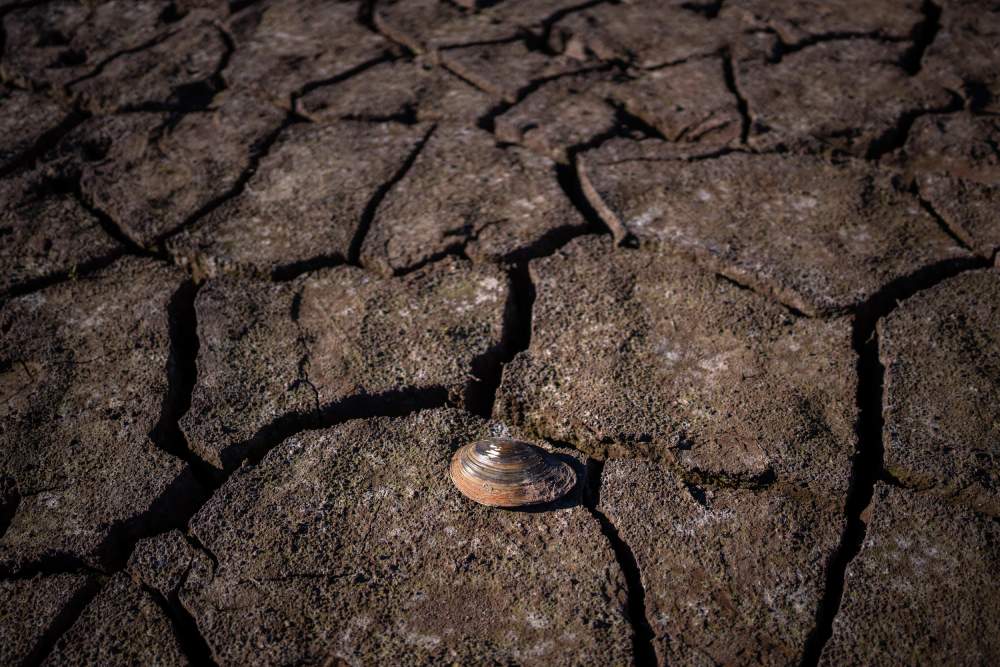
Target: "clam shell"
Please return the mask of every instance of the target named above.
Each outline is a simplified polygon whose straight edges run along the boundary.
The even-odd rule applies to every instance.
[[[450,467],[451,480],[463,495],[480,504],[498,507],[516,507],[548,503],[561,497],[573,489],[577,476],[568,464],[551,454],[529,443],[512,439],[490,438],[465,445],[454,454]]]

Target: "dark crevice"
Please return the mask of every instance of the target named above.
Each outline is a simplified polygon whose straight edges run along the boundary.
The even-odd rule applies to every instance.
[[[89,80],[99,76],[110,63],[124,56],[144,51],[152,48],[166,41],[178,33],[175,31],[166,31],[149,40],[136,46],[113,53],[96,65],[91,71],[72,80],[65,84],[65,90],[70,90],[81,82]]]
[[[168,388],[158,421],[150,435],[151,440],[162,450],[182,460],[189,465],[201,485],[207,488],[213,484],[213,468],[191,450],[179,422],[190,408],[192,395],[197,379],[197,358],[200,345],[197,330],[197,315],[194,302],[201,285],[186,280],[177,290],[168,305],[170,349],[167,365]]]
[[[935,221],[940,229],[944,233],[958,246],[967,251],[973,251],[964,240],[958,235],[941,215],[937,211],[930,202],[923,198],[918,185],[915,180],[911,191],[918,200],[921,206]]]
[[[803,318],[810,317],[808,315],[797,308],[775,297],[772,293],[760,292],[753,287],[727,275],[720,273],[716,273],[717,278],[742,290],[756,294],[783,307],[792,315],[796,317]]]
[[[206,546],[205,546],[197,536],[188,530],[182,533],[183,537],[190,547],[207,557],[212,564],[213,568],[213,572],[217,571],[219,566],[219,561],[216,555]]]
[[[360,260],[362,247],[372,224],[379,205],[393,187],[404,178],[433,134],[437,125],[432,125],[406,158],[400,167],[389,180],[379,186],[367,203],[362,213],[357,229],[349,247],[348,262],[356,266],[361,266]]]
[[[0,306],[7,300],[45,289],[68,281],[83,277],[106,268],[126,254],[124,250],[118,249],[111,252],[105,256],[79,264],[68,270],[55,272],[17,284],[0,293]]]
[[[680,5],[682,8],[702,15],[709,19],[717,18],[723,6],[724,0],[715,0],[711,2],[685,2]]]
[[[230,0],[228,4],[228,10],[230,15],[233,15],[255,4],[258,4],[262,0]]]
[[[582,11],[604,4],[608,4],[609,0],[588,0],[577,5],[561,8],[541,21],[541,31],[538,37],[538,41],[547,47],[551,44],[551,37],[552,31],[556,24],[563,19],[572,14]]]
[[[636,666],[658,665],[653,643],[654,635],[646,614],[645,601],[645,591],[637,561],[631,549],[605,514],[599,508],[601,480],[604,467],[604,461],[588,458],[586,466],[588,479],[584,492],[584,505],[599,524],[602,532],[608,540],[614,552],[617,562],[623,573],[626,582],[627,604],[627,613],[633,629],[633,649]]]
[[[201,634],[193,617],[190,613],[180,602],[177,591],[173,591],[168,598],[159,591],[143,583],[142,588],[159,607],[167,617],[173,629],[175,638],[183,653],[191,665],[198,666],[213,666],[217,664],[207,642]]]
[[[406,104],[402,111],[390,114],[382,115],[371,115],[347,114],[340,117],[344,120],[374,124],[395,123],[405,125],[418,125],[419,119],[416,107],[411,104]]]
[[[833,623],[841,604],[848,566],[862,548],[867,526],[864,513],[871,503],[876,481],[884,477],[883,452],[883,402],[884,368],[880,360],[877,323],[892,312],[901,301],[966,271],[987,266],[985,261],[977,258],[948,260],[925,268],[889,284],[871,297],[857,309],[852,326],[852,343],[858,358],[857,366],[858,380],[857,394],[858,418],[857,430],[858,448],[853,457],[851,479],[845,506],[845,526],[840,543],[827,564],[825,589],[816,616],[816,625],[807,640],[801,665],[817,665],[827,642],[832,635]]]
[[[786,56],[816,45],[839,41],[872,40],[887,43],[897,43],[907,41],[902,38],[887,36],[877,31],[862,32],[842,31],[837,31],[811,35],[791,44],[784,42],[777,33],[773,33],[778,38],[773,52],[767,56],[767,62],[771,64],[777,64]]]
[[[862,549],[867,527],[863,514],[870,504],[874,493],[875,483],[882,468],[883,458],[882,431],[882,397],[884,369],[879,359],[877,334],[873,322],[859,316],[854,322],[855,349],[858,355],[857,369],[858,375],[857,401],[859,412],[857,429],[858,437],[858,449],[853,455],[851,481],[845,506],[846,523],[840,542],[827,564],[825,587],[816,616],[816,626],[807,638],[802,660],[804,666],[818,665],[824,647],[832,635],[833,623],[841,604],[848,565]]]
[[[938,108],[909,110],[900,115],[894,124],[879,136],[871,140],[865,155],[865,159],[872,160],[877,160],[888,154],[901,148],[905,145],[912,127],[916,120],[926,115],[954,113],[963,110],[964,100],[956,93],[950,90],[951,100],[947,105]]]
[[[547,231],[530,244],[518,248],[510,252],[501,259],[506,264],[518,265],[523,264],[531,260],[551,256],[576,239],[583,236],[602,235],[609,235],[608,229],[602,224],[597,230],[592,224],[585,225],[569,225],[553,229]]]
[[[900,60],[900,65],[909,75],[915,75],[919,73],[922,67],[923,56],[936,37],[940,29],[940,22],[942,11],[941,7],[930,0],[924,0],[921,9],[924,19],[914,27],[912,34],[912,45],[903,55]]]
[[[104,585],[102,579],[95,577],[88,580],[81,590],[77,592],[55,617],[41,636],[32,651],[21,664],[25,667],[39,665],[44,662],[55,646],[57,642],[73,625],[79,618],[87,607],[99,593]],[[24,610],[26,614],[32,610]]]
[[[71,554],[57,553],[51,553],[40,557],[32,561],[19,563],[14,566],[0,566],[0,580],[8,581],[30,579],[39,576],[50,576],[68,574],[103,575],[104,571],[92,567],[79,558]]]
[[[855,349],[859,349],[864,343],[869,332],[874,330],[876,322],[890,313],[898,303],[918,293],[967,271],[989,267],[989,261],[980,257],[962,257],[944,260],[920,269],[890,282],[870,297],[856,309],[856,318],[859,323],[855,325],[854,338]]]
[[[625,105],[609,99],[605,101],[615,109],[616,117],[616,135],[621,137],[630,138],[637,136],[643,138],[652,138],[664,141],[669,141],[661,131],[641,117],[630,112]]]
[[[502,378],[503,369],[519,351],[525,350],[530,339],[531,305],[534,298],[530,278],[526,278],[527,272],[527,263],[512,266],[508,274],[508,284],[509,292],[504,312],[500,340],[498,344],[475,358],[472,362],[471,373],[473,380],[468,386],[465,397],[465,406],[468,411],[485,419],[490,419],[493,415],[496,397]],[[529,333],[525,334],[526,326]]]
[[[0,475],[0,541],[4,537],[16,513],[21,499],[19,490],[15,479],[8,476]],[[0,369],[1,372],[6,369]]]
[[[585,67],[567,72],[563,72],[533,80],[518,90],[513,99],[503,99],[485,113],[476,121],[476,125],[480,128],[491,133],[495,133],[495,120],[546,84],[563,78],[610,70],[613,66],[605,64],[596,66]],[[468,78],[443,62],[443,67],[453,75],[473,87],[496,99],[497,95],[491,90]]]
[[[395,58],[392,54],[384,53],[328,78],[309,82],[302,86],[297,92],[293,94],[293,102],[314,90],[319,88],[337,84],[352,78],[368,70],[377,65],[393,61]]]
[[[570,151],[570,165],[556,164],[556,175],[557,181],[564,194],[586,222],[586,226],[580,233],[603,234],[611,233],[610,229],[585,195],[575,153]]]
[[[283,265],[274,269],[271,274],[271,280],[278,282],[284,282],[293,280],[304,274],[319,270],[325,268],[331,268],[342,265],[346,263],[346,258],[339,254],[323,255]]]
[[[744,146],[747,142],[751,125],[751,120],[748,103],[746,99],[741,92],[738,86],[732,54],[727,48],[722,53],[723,72],[725,85],[736,101],[738,111],[741,119],[740,142]]]
[[[467,42],[460,42],[450,43],[438,46],[435,50],[438,54],[444,52],[484,46],[491,46],[511,44],[527,40],[531,37],[519,31],[513,36],[493,39],[475,40],[471,40]]]
[[[328,428],[349,420],[377,417],[391,417],[404,416],[418,411],[443,407],[451,404],[448,390],[442,386],[421,388],[404,388],[377,394],[359,394],[348,397],[315,411],[289,413],[281,416],[262,427],[251,437],[222,451],[219,457],[223,465],[219,480],[211,490],[217,489],[233,470],[246,463],[257,464],[276,446],[288,438],[304,431]]]
[[[165,259],[165,255],[161,252],[153,252],[143,247],[128,235],[111,216],[91,202],[89,198],[85,196],[80,187],[78,180],[74,187],[73,194],[78,204],[97,221],[99,226],[110,238],[123,247],[128,254],[159,259]]]
[[[441,250],[426,256],[419,261],[406,267],[393,269],[393,277],[402,277],[414,273],[443,260],[450,257],[455,257],[463,259],[467,261],[471,261],[465,252],[466,241],[453,243]]]

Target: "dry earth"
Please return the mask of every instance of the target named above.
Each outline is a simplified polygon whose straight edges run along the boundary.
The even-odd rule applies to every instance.
[[[763,664],[998,664],[1000,658],[1000,4],[993,0],[0,0],[0,665]],[[446,479],[449,455],[463,443],[492,433],[532,438],[574,459],[580,483],[568,498],[536,512],[510,512],[471,505]]]

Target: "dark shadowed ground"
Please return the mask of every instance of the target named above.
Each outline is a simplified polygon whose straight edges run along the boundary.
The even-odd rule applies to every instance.
[[[998,664],[1000,655],[1000,3],[989,0],[231,0],[0,0],[0,665],[823,664]],[[531,439],[575,462],[579,483],[567,499],[536,511],[481,508],[462,497],[446,477],[450,454],[471,439],[505,435]]]

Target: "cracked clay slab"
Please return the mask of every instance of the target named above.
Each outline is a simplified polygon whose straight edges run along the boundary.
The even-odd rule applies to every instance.
[[[361,262],[385,273],[406,271],[442,255],[459,250],[474,260],[499,261],[531,252],[531,246],[550,243],[564,235],[583,230],[587,224],[558,185],[554,161],[517,147],[499,148],[491,135],[480,130],[439,125],[434,131],[407,173],[389,192],[379,206],[361,251]]]
[[[447,121],[472,125],[498,103],[498,99],[474,87],[443,68],[431,65],[424,57],[413,60],[396,60],[380,63],[348,79],[329,85],[315,88],[297,100],[297,111],[315,122],[329,122],[339,118],[353,118],[373,120],[412,116],[419,121]]]
[[[66,85],[70,95],[89,111],[97,113],[131,110],[147,106],[185,109],[204,105],[219,85],[213,78],[226,59],[227,44],[212,14],[198,11],[190,14],[174,29],[148,48],[122,54],[101,65],[93,76],[88,76]]]
[[[439,49],[462,44],[492,42],[517,39],[519,27],[488,14],[467,12],[451,3],[438,0],[387,0],[376,4],[373,14],[373,21],[378,30],[415,53],[422,54],[426,53],[435,54]]]
[[[45,664],[50,665],[161,665],[165,667],[190,665],[175,635],[170,619],[150,593],[144,590],[124,572],[113,575],[68,631],[56,643]]]
[[[667,141],[694,144],[702,151],[721,148],[740,141],[742,122],[736,98],[726,84],[723,63],[718,56],[693,59],[674,66],[643,73],[627,81],[606,87],[607,95],[621,103],[625,110],[661,133]]]
[[[0,173],[6,172],[28,154],[46,134],[56,129],[67,120],[68,114],[60,105],[46,95],[0,86]]]
[[[64,92],[94,112],[112,111],[146,103],[180,103],[185,93],[210,77],[224,59],[226,48],[218,28],[212,22],[218,18],[216,12],[200,9],[179,13],[165,0],[113,0],[91,3],[58,0],[13,10],[3,21],[7,39],[2,61],[4,77],[27,87],[53,87],[60,93]]]
[[[365,210],[373,196],[398,173],[428,132],[428,126],[344,121],[325,125],[297,123],[284,130],[262,160],[242,192],[169,241],[168,248],[180,264],[192,266],[203,275],[213,276],[230,271],[264,274],[320,257],[348,259]]]
[[[498,140],[519,145],[563,163],[568,163],[575,149],[596,137],[608,134],[618,126],[615,108],[605,100],[605,90],[611,86],[611,75],[600,72],[582,74],[561,77],[542,85],[518,103],[494,119],[494,132]]]
[[[806,485],[833,495],[847,492],[850,458],[855,450],[856,382],[849,324],[845,319],[822,321],[796,317],[774,302],[667,253],[617,249],[606,239],[584,236],[552,256],[530,263],[535,292],[530,348],[505,366],[498,398],[499,416],[534,435],[566,442],[593,456],[641,455],[678,465],[693,474],[758,483],[779,479]]]
[[[539,82],[580,71],[581,64],[572,58],[548,56],[533,50],[522,40],[484,44],[444,50],[439,55],[442,64],[450,70],[485,91],[511,104],[516,103],[526,91]]]
[[[31,578],[0,581],[0,664],[9,665],[35,664],[49,648],[54,634],[60,633],[67,611],[71,610],[75,602],[86,597],[88,590],[97,583],[86,575],[66,574],[40,575]]]
[[[722,3],[721,16],[741,21],[741,32],[767,30],[775,31],[785,44],[793,47],[801,43],[841,35],[868,35],[885,39],[904,40],[910,39],[916,26],[924,20],[921,0],[896,0],[886,3],[860,3],[855,0],[798,0],[794,2],[775,2],[771,0],[742,0],[737,3]],[[848,42],[844,48],[852,48]]]
[[[0,180],[0,200],[5,203],[0,212],[0,236],[4,237],[0,249],[0,294],[17,287],[57,275],[71,273],[112,257],[123,250],[102,228],[98,219],[85,209],[60,180],[51,178],[42,170],[18,173]]]
[[[328,80],[345,74],[366,63],[386,55],[389,44],[385,39],[364,27],[358,20],[358,3],[329,0],[268,0],[250,6],[231,20],[230,29],[237,48],[222,75],[229,86],[236,89],[257,91],[262,98],[288,105],[292,94],[302,90],[306,84]]]
[[[147,112],[95,117],[87,121],[63,140],[59,148],[60,158],[69,160],[80,175],[81,193],[94,207],[108,215],[125,235],[139,246],[150,247],[182,226],[197,212],[228,193],[251,165],[252,154],[269,134],[278,131],[285,113],[275,107],[254,102],[247,95],[223,95],[215,101],[211,109],[178,117],[172,114]]]
[[[971,258],[941,228],[915,197],[906,192],[895,172],[850,159],[836,162],[809,156],[732,153],[715,158],[691,161],[673,160],[675,147],[666,142],[615,140],[580,156],[584,193],[619,238],[634,236],[642,243],[668,247],[688,255],[730,277],[771,294],[783,302],[811,315],[843,312],[865,302],[887,285],[932,264]]]
[[[916,178],[920,194],[941,217],[953,233],[980,255],[989,257],[1000,248],[1000,218],[997,214],[1000,204],[1000,120],[994,116],[952,115],[930,115],[917,119],[909,133],[906,151],[909,166]]]
[[[923,79],[911,77],[899,64],[907,44],[885,43],[871,39],[851,39],[819,43],[785,55],[776,64],[764,56],[741,58],[735,64],[736,84],[747,103],[750,120],[749,145],[760,150],[788,149],[818,151],[840,150],[857,156],[876,155],[896,138],[903,117],[916,111],[942,109],[952,104],[952,96],[943,88]]]
[[[128,560],[127,571],[132,578],[160,594],[165,600],[173,600],[197,561],[199,554],[180,531],[172,530],[137,542]]]
[[[110,0],[103,2],[81,2],[74,0],[56,0],[42,3],[29,3],[13,10],[2,19],[6,38],[0,67],[5,79],[15,81],[22,86],[60,87],[89,74],[116,54],[132,51],[152,42],[176,26],[169,23],[166,11],[171,4],[168,0]]]
[[[315,419],[318,410],[337,409],[353,399],[363,405],[391,404],[406,405],[406,392],[435,392],[458,403],[469,400],[477,389],[476,375],[495,364],[508,314],[508,282],[500,269],[448,259],[399,280],[380,278],[348,265],[316,272],[291,284],[224,279],[211,282],[199,292],[196,303],[199,332],[198,381],[193,392],[191,409],[180,421],[192,449],[215,466],[228,469],[275,432],[272,423],[286,415]]]
[[[880,358],[885,368],[884,413],[884,458],[886,470],[904,483],[960,498],[971,505],[994,515],[1000,514],[1000,320],[1000,271],[989,269],[960,274],[906,300],[879,324]]]
[[[996,576],[1000,565],[1000,527],[996,520],[942,500],[934,494],[901,489],[878,483],[869,509],[864,545],[847,568],[843,598],[833,625],[833,634],[820,658],[820,665],[871,664],[879,665],[922,664],[981,665],[995,663],[1000,655],[1000,579]]]
[[[997,65],[1000,60],[1000,13],[994,4],[992,8],[977,0],[952,0],[945,5],[940,18],[940,27],[923,56],[921,74],[947,88],[961,92],[971,109],[995,114],[1000,112],[1000,69]]]
[[[841,500],[772,488],[753,490],[740,488],[704,489],[683,483],[667,468],[645,460],[609,460],[604,467],[598,508],[614,527],[635,558],[644,592],[645,616],[653,632],[652,642],[659,664],[709,665],[734,664],[788,665],[800,663],[825,590],[827,565],[839,544],[844,519]]]
[[[390,662],[467,664],[485,661],[528,665],[632,663],[631,628],[624,611],[625,581],[598,523],[579,502],[579,493],[545,512],[510,512],[480,506],[465,499],[449,480],[447,470],[452,452],[467,442],[503,432],[502,428],[454,410],[428,410],[403,418],[356,420],[328,429],[298,434],[275,447],[259,465],[239,469],[194,518],[190,529],[218,559],[218,569],[195,568],[180,594],[220,665],[309,663],[328,657],[348,665]]]
[[[615,4],[600,4],[565,16],[555,23],[551,31],[550,46],[556,50],[578,59],[585,59],[592,55],[600,60],[624,62],[642,69],[650,69],[677,62],[692,57],[717,52],[726,45],[730,30],[727,22],[710,18],[683,5],[691,3],[659,0],[635,0],[627,3]]]
[[[9,527],[0,540],[0,566],[11,570],[46,557],[65,556],[82,560],[95,567],[107,567],[115,558],[120,541],[147,527],[151,519],[166,521],[186,511],[194,489],[190,470],[183,462],[159,449],[152,440],[168,394],[168,305],[184,278],[180,272],[153,261],[127,258],[98,273],[9,300],[0,311],[0,390],[4,428],[0,433],[0,469],[15,480],[21,498]]]

